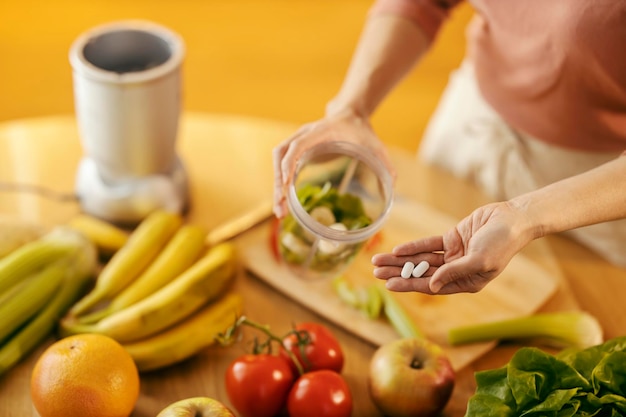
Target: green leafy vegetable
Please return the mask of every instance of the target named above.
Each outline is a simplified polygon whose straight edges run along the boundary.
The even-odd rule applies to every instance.
[[[332,271],[337,267],[350,261],[360,250],[362,243],[349,244],[341,245],[341,250],[327,254],[315,248],[316,238],[303,229],[292,215],[287,215],[283,221],[279,237],[279,249],[284,258],[289,264],[304,265],[313,270],[320,271]],[[337,189],[332,187],[330,182],[326,182],[323,186],[308,184],[298,189],[297,193],[299,202],[308,213],[319,207],[326,207],[331,211],[336,223],[342,223],[348,231],[366,227],[371,224],[371,220],[366,214],[361,199],[349,193],[340,193]]]
[[[322,186],[307,184],[298,189],[297,193],[299,202],[305,210],[309,213],[315,208],[321,206],[327,206],[333,213],[337,222],[341,222],[350,230],[366,227],[372,222],[366,214],[361,200],[359,197],[349,193],[341,193],[328,182]]]
[[[626,335],[583,350],[571,348],[554,356],[534,347],[525,347],[518,350],[507,365],[498,369],[482,371],[476,374],[477,390],[469,401],[466,416],[497,417],[531,417],[608,416],[613,417],[626,415]]]

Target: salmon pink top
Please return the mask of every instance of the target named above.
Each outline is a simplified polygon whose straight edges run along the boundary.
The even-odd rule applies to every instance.
[[[476,13],[467,30],[467,46],[468,58],[473,64],[478,84],[485,99],[511,126],[539,139],[560,146],[589,151],[623,151],[626,147],[626,0],[470,0]],[[371,10],[372,14],[392,13],[403,16],[416,22],[432,42],[453,8],[462,0],[377,0]]]

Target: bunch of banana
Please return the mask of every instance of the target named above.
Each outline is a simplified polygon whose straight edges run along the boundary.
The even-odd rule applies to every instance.
[[[52,333],[61,318],[86,290],[87,285],[96,274],[97,262],[97,252],[92,243],[81,234],[72,229],[60,226],[34,239],[30,238],[0,258],[0,375],[8,371]],[[14,231],[11,238],[16,238],[19,233]]]
[[[60,334],[64,336],[81,333],[98,333],[108,335],[127,347],[135,359],[141,372],[166,366],[187,358],[214,342],[216,336],[230,326],[242,312],[243,299],[229,288],[237,271],[237,259],[234,245],[224,242],[208,248],[205,233],[200,227],[184,223],[179,215],[164,211],[156,211],[143,220],[128,236],[124,244],[115,251],[98,276],[93,289],[77,302],[60,321]]]
[[[70,219],[66,225],[80,232],[84,235],[96,246],[100,258],[106,261],[116,252],[124,246],[127,242],[129,233],[127,231],[108,222],[84,213],[80,213]]]

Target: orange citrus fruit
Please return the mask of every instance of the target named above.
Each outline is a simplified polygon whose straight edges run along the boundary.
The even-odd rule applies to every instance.
[[[38,359],[33,369],[30,388],[32,401],[41,417],[128,417],[133,410],[139,395],[140,382],[137,368],[131,356],[118,342],[107,336],[96,334],[79,334],[58,340],[46,349]]]

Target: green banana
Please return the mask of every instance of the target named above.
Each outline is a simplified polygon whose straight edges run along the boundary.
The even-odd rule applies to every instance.
[[[49,300],[53,294],[59,287],[64,277],[67,260],[62,258],[51,264],[17,284],[17,290],[13,293],[11,298],[0,304],[0,342],[2,342],[7,338],[17,329],[37,313]]]
[[[112,298],[129,285],[156,257],[182,223],[182,217],[177,214],[159,210],[152,213],[145,218],[130,235],[127,241],[112,257],[102,270],[96,282],[96,286],[70,309],[70,315],[77,316],[84,314],[101,302]]]
[[[180,275],[198,259],[205,247],[206,234],[202,228],[194,225],[183,225],[171,239],[153,262],[146,268],[144,272],[119,294],[105,307],[85,316],[79,317],[79,322],[87,324],[96,322],[141,300],[153,293]]]
[[[51,249],[43,259],[35,257],[31,259],[31,272],[3,293],[0,305],[0,343],[5,341],[10,335],[38,312],[48,301],[59,287],[65,275],[65,270],[69,267],[68,262],[83,246],[90,244],[82,235],[68,228],[59,227],[38,242],[29,253],[45,253],[40,251],[43,247]],[[54,260],[47,257],[61,247],[62,249]]]
[[[186,359],[215,343],[217,336],[233,324],[242,313],[243,307],[243,298],[235,292],[229,292],[215,301],[208,304],[185,320],[170,328],[153,336],[128,344],[122,344],[133,358],[140,372],[150,371],[168,366]]]
[[[41,269],[49,263],[75,250],[77,246],[84,244],[84,237],[81,235],[64,227],[57,227],[40,238],[29,242],[12,251],[7,255],[0,259],[0,294],[1,294],[30,275]]]
[[[59,320],[71,306],[81,296],[95,274],[97,265],[97,255],[95,247],[89,242],[85,242],[84,246],[77,252],[61,262],[55,263],[49,266],[64,275],[58,290],[38,313],[27,322],[0,346],[0,376],[7,372],[48,337],[55,328]]]
[[[0,258],[2,258],[25,244],[33,241],[39,238],[43,235],[44,231],[43,227],[32,223],[16,220],[12,218],[0,218]]]
[[[2,293],[0,293],[0,306],[4,306],[8,302],[14,298],[19,295],[19,294],[24,288],[32,277],[32,275],[21,280],[22,281],[15,284],[11,287],[6,290]]]
[[[223,243],[208,249],[206,254],[175,279],[157,291],[138,302],[93,324],[81,324],[76,318],[68,317],[61,321],[61,330],[63,335],[82,333],[99,333],[107,335],[123,343],[141,339],[159,332],[185,318],[205,304],[214,300],[219,296],[234,277],[236,269],[236,257],[234,244],[228,243]]]

